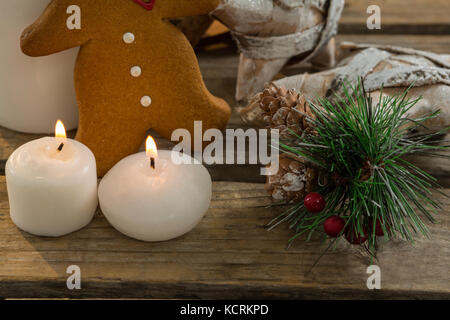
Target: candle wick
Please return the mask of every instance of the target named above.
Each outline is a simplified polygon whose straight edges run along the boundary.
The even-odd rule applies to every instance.
[[[61,143],[58,148],[57,150],[61,152],[64,146],[64,143]]]
[[[155,169],[155,158],[151,157],[150,161],[150,165],[152,169]]]

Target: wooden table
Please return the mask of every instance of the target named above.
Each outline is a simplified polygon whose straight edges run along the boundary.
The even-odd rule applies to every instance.
[[[437,195],[447,208],[438,214],[439,224],[430,226],[432,239],[419,238],[414,244],[396,242],[382,243],[378,255],[382,276],[382,290],[368,290],[366,268],[371,263],[361,250],[342,241],[337,249],[327,254],[310,273],[305,274],[326,247],[318,237],[309,242],[300,240],[287,250],[286,243],[291,234],[285,225],[269,233],[264,227],[267,222],[281,212],[283,208],[266,208],[270,200],[265,191],[256,166],[210,166],[214,181],[212,205],[205,218],[195,230],[179,239],[163,243],[146,243],[130,239],[122,235],[110,226],[99,211],[89,226],[80,231],[59,239],[39,238],[18,230],[10,220],[4,173],[5,162],[14,149],[37,136],[16,133],[0,127],[0,297],[115,298],[281,298],[288,299],[307,298],[450,298],[450,236],[450,201]],[[449,21],[450,3],[446,0],[397,0],[371,1],[349,0],[346,7],[338,40],[374,43],[386,43],[419,48],[442,53],[450,53],[450,26]],[[223,97],[236,107],[233,98],[238,57],[235,47],[198,52],[200,63],[208,88],[215,94]],[[383,18],[383,32],[369,32],[365,27],[367,3],[381,3]],[[71,265],[79,265],[82,273],[82,289],[70,291],[66,288],[67,268]],[[448,186],[447,166],[440,164],[441,180]],[[230,127],[243,126],[235,112],[230,122]],[[167,142],[159,140],[160,146],[169,147]],[[432,162],[429,167],[437,167]]]

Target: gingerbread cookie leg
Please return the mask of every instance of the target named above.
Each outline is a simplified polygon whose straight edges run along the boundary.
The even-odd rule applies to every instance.
[[[115,116],[109,117],[104,113],[96,115],[96,112],[80,112],[79,128],[77,134],[76,139],[90,148],[95,155],[97,163],[97,171],[99,177],[103,177],[107,172],[111,168],[119,161],[127,156],[136,152],[140,147],[145,138],[147,130],[145,125],[137,124],[137,121],[117,121]]]
[[[194,133],[194,123],[197,121],[201,121],[202,133],[211,128],[216,128],[221,130],[225,128],[231,113],[231,110],[226,102],[222,99],[209,94],[205,97],[200,97],[192,93],[189,100],[180,99],[178,103],[184,111],[180,113],[171,113],[169,117],[158,116],[159,121],[155,122],[152,128],[165,138],[170,140],[174,131],[178,129],[186,129],[190,132],[191,138],[191,147],[194,148],[194,139],[198,139]],[[196,101],[195,106],[188,101]]]

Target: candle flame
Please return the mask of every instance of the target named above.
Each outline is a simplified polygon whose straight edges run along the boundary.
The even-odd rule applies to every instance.
[[[157,147],[154,139],[150,136],[149,135],[146,141],[146,153],[149,158],[155,158],[158,156]]]
[[[55,137],[59,138],[63,138],[66,139],[67,137],[65,128],[62,122],[63,121],[58,120],[55,127]]]

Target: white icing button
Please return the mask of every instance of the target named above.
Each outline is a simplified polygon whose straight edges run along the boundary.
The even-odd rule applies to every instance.
[[[126,44],[130,44],[134,42],[135,40],[135,35],[132,33],[128,32],[123,35],[123,40]]]
[[[145,107],[149,107],[151,105],[152,101],[152,99],[148,96],[143,96],[140,101],[142,106]]]
[[[142,72],[142,70],[139,66],[135,66],[131,68],[130,72],[132,76],[137,78],[137,77],[141,76]]]

